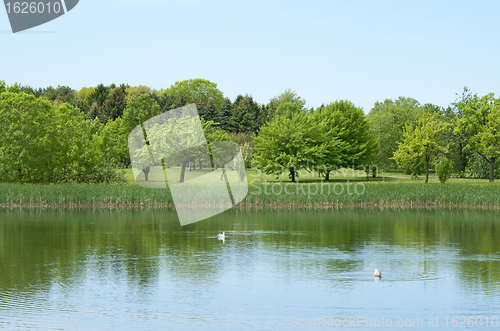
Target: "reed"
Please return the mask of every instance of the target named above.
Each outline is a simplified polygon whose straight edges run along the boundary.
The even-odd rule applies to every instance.
[[[265,182],[249,183],[248,194],[240,205],[244,207],[253,206],[286,207],[302,207],[383,206],[399,208],[426,206],[438,206],[500,208],[500,183],[491,183],[475,181],[467,183],[462,182],[441,184],[437,182],[427,184],[409,181],[393,182],[370,182],[362,181],[354,182],[345,182],[323,183],[319,182],[315,183]],[[15,206],[32,207],[138,207],[146,206],[155,207],[173,207],[173,200],[169,189],[150,189],[131,184],[123,185],[89,184],[62,184],[40,185],[0,184],[0,207],[11,207]],[[202,202],[205,197],[199,195],[191,202],[195,205]]]

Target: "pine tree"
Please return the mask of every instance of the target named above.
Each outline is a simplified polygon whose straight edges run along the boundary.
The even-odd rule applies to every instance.
[[[212,121],[216,123],[219,123],[219,113],[214,101],[212,98],[210,98],[207,103],[205,109],[205,118],[204,116],[205,121]]]
[[[206,120],[207,108],[205,103],[201,97],[197,97],[195,101],[197,112],[198,110],[198,115],[202,118]]]
[[[229,121],[231,117],[233,109],[233,106],[229,98],[226,98],[223,103],[219,113],[219,119],[220,127],[225,130],[228,130]]]
[[[103,106],[103,114],[109,119],[115,120],[116,118],[121,117],[126,106],[126,101],[125,94],[121,88],[118,87],[113,89],[110,93]]]
[[[248,108],[248,104],[245,98],[237,98],[237,102],[233,106],[233,111],[228,123],[228,127],[229,131],[238,133],[241,132],[253,132],[253,117]]]

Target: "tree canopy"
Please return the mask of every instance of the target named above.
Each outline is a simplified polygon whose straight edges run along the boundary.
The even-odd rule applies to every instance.
[[[321,124],[314,122],[311,116],[309,116],[300,109],[300,106],[294,103],[285,102],[278,108],[277,113],[271,121],[271,122],[261,128],[259,135],[254,141],[255,144],[253,158],[256,167],[263,170],[267,174],[273,174],[278,175],[284,172],[288,172],[292,182],[295,182],[298,170],[302,167],[308,168],[314,165],[315,161],[323,159],[327,147],[319,142],[322,140],[320,128]]]
[[[199,97],[205,105],[211,97],[219,110],[224,100],[223,93],[217,88],[217,84],[204,79],[188,79],[190,80],[179,81],[172,85],[166,90],[166,94],[170,95],[179,100],[182,100],[184,104],[178,105],[178,107],[193,103],[195,103]]]
[[[455,105],[463,112],[463,116],[456,120],[455,132],[465,137],[467,141],[465,149],[470,150],[475,152],[490,164],[489,181],[494,181],[495,162],[500,155],[500,98],[495,98],[493,93],[490,93],[480,98],[476,93],[465,102],[459,102]]]
[[[426,174],[425,183],[428,183],[429,175],[429,165],[431,160],[438,155],[438,153],[447,151],[447,146],[443,146],[441,138],[442,134],[449,124],[441,120],[437,114],[424,113],[418,121],[416,125],[408,124],[404,128],[402,141],[398,142],[398,148],[393,157],[400,166],[417,163],[423,160],[425,164],[425,172]]]
[[[49,101],[30,95],[22,93],[5,92],[0,94],[0,120],[4,126],[0,136],[0,181],[5,182],[35,183],[74,182],[107,182],[119,180],[117,174],[103,162],[100,140],[90,132],[90,128],[81,112],[77,109],[65,103],[52,105]]]

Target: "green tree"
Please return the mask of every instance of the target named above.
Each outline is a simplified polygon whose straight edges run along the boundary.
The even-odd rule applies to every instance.
[[[57,102],[53,105],[42,98],[37,98],[32,95],[8,92],[0,94],[0,121],[5,125],[0,135],[0,181],[6,182],[29,183],[45,183],[71,181],[78,182],[109,182],[119,180],[119,175],[103,163],[99,137],[91,133],[90,128],[83,115],[79,110],[65,103],[61,104]]]
[[[238,96],[233,106],[232,114],[227,123],[227,129],[231,132],[236,132],[234,133],[243,132],[252,132],[255,122],[255,115],[252,110],[247,99],[242,96]]]
[[[109,120],[105,125],[101,126],[99,133],[102,143],[103,156],[105,161],[113,166],[126,166],[130,164],[130,157],[128,149],[127,133],[125,131],[124,121],[120,118],[115,119],[117,120]]]
[[[229,122],[230,119],[232,115],[232,103],[230,99],[226,98],[223,103],[220,110],[219,119],[220,127],[225,130],[228,130]]]
[[[104,105],[104,104],[108,97],[110,91],[109,87],[107,87],[102,84],[100,84],[93,90],[89,97],[92,103],[96,102],[101,109]]]
[[[205,112],[204,120],[208,122],[211,121],[215,123],[218,123],[219,116],[219,112],[217,108],[216,107],[214,100],[211,98],[210,97],[206,105]]]
[[[84,114],[88,115],[93,103],[91,96],[93,94],[94,88],[92,87],[84,87],[79,90],[80,91],[75,92],[75,101],[74,99],[75,106],[79,108]]]
[[[15,83],[9,86],[8,87],[4,80],[0,80],[0,94],[2,93],[9,92],[16,93],[20,93],[22,92],[22,88],[20,84],[19,83]]]
[[[263,171],[267,174],[273,174],[278,175],[284,172],[288,172],[292,182],[296,182],[296,175],[298,170],[303,167],[308,168],[315,165],[314,160],[321,160],[324,156],[325,150],[325,146],[320,143],[321,139],[321,130],[318,123],[314,122],[312,117],[302,111],[298,104],[285,102],[280,106],[271,122],[261,128],[259,136],[254,139],[254,149],[253,158],[255,166]]]
[[[178,82],[177,82],[169,87],[166,92],[167,94],[172,96],[183,103],[175,108],[189,104],[194,103],[198,97],[202,100],[203,104],[206,104],[211,97],[214,101],[217,109],[220,109],[224,100],[223,93],[217,88],[217,84],[204,79],[190,79]]]
[[[322,143],[325,147],[326,151],[324,155],[322,169],[325,175],[325,179],[328,180],[330,171],[337,169],[340,166],[347,167],[351,166],[360,169],[368,171],[367,169],[375,159],[378,146],[378,141],[374,137],[370,131],[370,125],[361,108],[357,107],[350,101],[340,100],[329,104],[315,112],[317,122],[322,124],[322,135],[323,139]]]
[[[48,182],[51,175],[51,170],[48,165],[48,159],[51,155],[50,142],[52,138],[49,134],[48,129],[53,111],[50,102],[37,98],[32,95],[5,92],[6,88],[0,84],[0,103],[0,121],[2,125],[0,132],[0,182],[41,183]]]
[[[406,125],[403,133],[403,137],[402,141],[398,143],[398,149],[394,154],[393,159],[401,166],[409,165],[424,161],[425,165],[425,170],[426,176],[425,183],[428,183],[430,161],[440,153],[447,151],[447,146],[443,146],[441,138],[443,132],[448,128],[449,124],[441,120],[438,115],[428,113],[424,113],[415,126],[410,124]]]
[[[131,87],[129,86],[125,88],[126,97],[127,99],[132,98],[136,98],[141,95],[143,94],[152,95],[153,93],[152,89],[149,87],[141,85]]]
[[[444,184],[451,176],[453,172],[453,168],[452,161],[447,158],[440,158],[436,165],[436,173],[440,181],[440,182]]]
[[[75,94],[74,90],[67,86],[59,86],[56,88],[50,86],[42,90],[42,97],[52,102],[74,104]]]
[[[137,164],[148,165],[141,168],[145,176],[145,181],[148,181],[148,177],[150,170],[150,162],[152,154],[159,156],[163,161],[165,167],[180,166],[181,170],[179,179],[179,183],[184,183],[186,168],[198,160],[202,161],[206,164],[210,162],[209,146],[204,144],[204,141],[230,141],[225,131],[215,127],[212,121],[207,122],[201,119],[201,123],[203,134],[202,136],[197,130],[198,124],[198,119],[194,117],[183,117],[179,118],[171,118],[167,123],[155,124],[148,128],[148,135],[147,133],[148,144],[144,145],[140,148],[134,151],[134,159],[137,160]],[[185,128],[181,135],[178,131],[179,127]],[[157,160],[158,164],[152,166],[161,166],[161,160]]]
[[[465,149],[470,150],[475,152],[488,162],[490,166],[489,181],[493,183],[494,179],[495,164],[496,160],[500,155],[500,98],[497,100],[492,92],[482,97],[478,97],[476,93],[468,99],[466,103],[460,102],[454,104],[463,112],[463,116],[456,121],[455,132],[465,137],[467,141]]]
[[[392,158],[393,154],[398,148],[398,143],[403,137],[403,129],[407,123],[414,123],[420,117],[424,110],[420,105],[417,100],[410,98],[400,97],[395,100],[387,99],[383,102],[376,102],[374,106],[369,113],[368,116],[372,133],[375,137],[379,139],[379,148],[376,161],[377,165],[382,168],[391,170],[397,168],[397,164]]]
[[[282,93],[272,98],[271,98],[269,103],[273,105],[276,109],[282,104],[286,102],[294,103],[298,105],[300,109],[304,111],[306,102],[302,97],[298,96],[296,92],[290,89],[287,89]]]
[[[118,87],[112,89],[103,105],[103,112],[107,120],[114,120],[123,115],[123,112],[126,106],[126,97],[125,93],[122,88]]]
[[[124,128],[127,135],[138,125],[151,118],[159,114],[160,114],[160,108],[152,96],[148,94],[141,94],[137,96],[133,96],[129,98],[122,117],[123,121]]]

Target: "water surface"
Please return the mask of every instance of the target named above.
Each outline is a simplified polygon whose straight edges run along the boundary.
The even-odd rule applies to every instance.
[[[466,211],[290,210],[229,211],[205,221],[181,227],[173,211],[74,211],[0,210],[0,327],[10,329],[83,330],[287,330],[306,326],[327,327],[350,320],[360,320],[355,329],[374,329],[373,323],[392,322],[392,327],[422,321],[426,330],[431,319],[441,329],[451,329],[453,316],[461,324],[460,315],[482,324],[481,329],[500,330],[500,220],[495,212]],[[384,273],[379,281],[372,276],[375,267]],[[225,243],[216,238],[223,230],[226,234]]]

